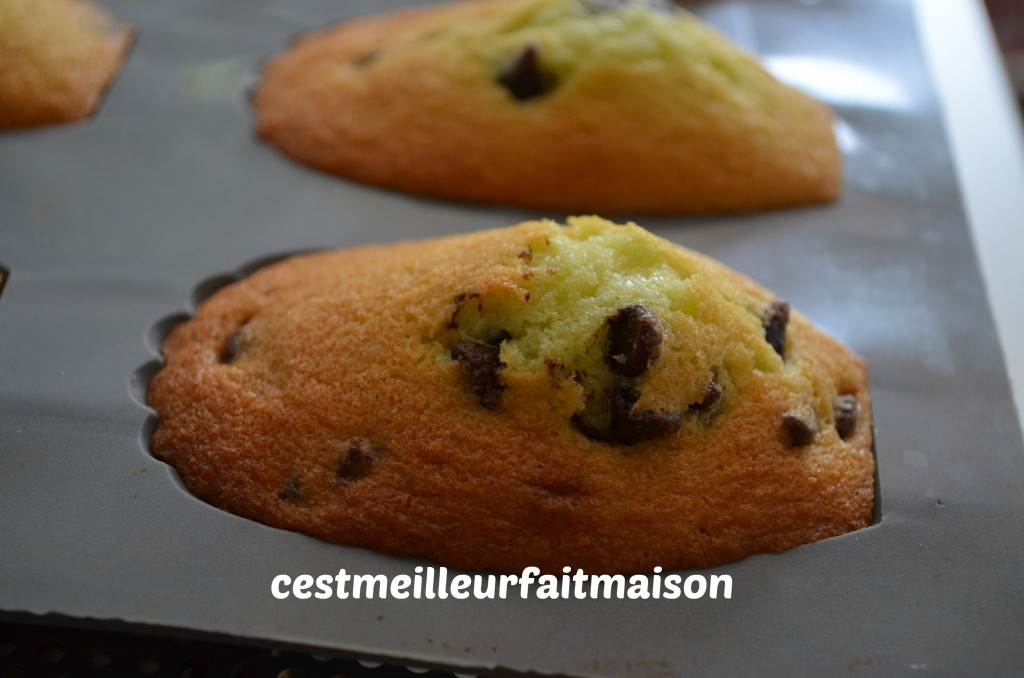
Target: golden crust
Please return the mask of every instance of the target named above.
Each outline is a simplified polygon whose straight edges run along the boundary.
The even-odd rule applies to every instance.
[[[108,85],[118,71],[131,41],[131,31],[98,7],[84,0],[5,0],[0,5],[0,129],[70,122],[86,117],[94,110]]]
[[[742,211],[834,200],[841,190],[841,159],[832,133],[830,112],[821,104],[774,79],[751,58],[680,10],[670,16],[644,9],[635,29],[606,34],[595,28],[588,48],[573,43],[589,18],[574,17],[579,0],[483,0],[352,21],[308,36],[267,64],[255,100],[259,133],[295,159],[353,180],[418,194],[557,211],[679,213]],[[519,102],[497,81],[500,73],[528,43],[538,46],[541,60],[557,61],[558,84],[544,96]],[[571,15],[571,31],[548,14]],[[627,41],[649,33],[649,42],[634,47]]]
[[[561,404],[567,394],[545,374],[511,374],[499,407],[485,410],[466,387],[458,365],[439,354],[429,337],[452,316],[452,298],[483,283],[505,281],[520,268],[523,245],[557,228],[549,222],[530,222],[514,228],[422,242],[356,248],[297,257],[259,271],[206,300],[193,319],[175,328],[162,346],[167,365],[153,378],[148,399],[159,415],[152,453],[177,468],[189,489],[212,504],[259,521],[336,542],[431,559],[461,568],[517,571],[532,565],[554,573],[568,564],[594,573],[711,566],[761,552],[779,551],[867,526],[872,514],[874,466],[867,373],[864,361],[794,312],[788,329],[785,374],[751,373],[729,396],[729,406],[702,425],[629,447],[592,440],[571,425]],[[855,430],[844,440],[825,426],[810,445],[794,449],[780,436],[779,416],[795,404],[813,399],[813,390],[854,395],[859,406]],[[659,241],[667,257],[683,257],[724,286],[742,290],[754,305],[771,301],[771,294],[707,258]],[[354,443],[374,457],[371,473],[350,481],[338,476],[339,462]],[[234,362],[223,364],[224,346],[244,324],[245,348]]]

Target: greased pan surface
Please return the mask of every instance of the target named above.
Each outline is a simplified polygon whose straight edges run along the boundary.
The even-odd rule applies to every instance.
[[[254,137],[247,93],[261,62],[304,30],[406,3],[242,0],[137,3],[111,0],[105,4],[139,30],[134,48],[96,117],[83,124],[0,135],[0,264],[11,273],[0,296],[0,611],[10,616],[40,615],[315,648],[334,653],[472,671],[586,675],[826,675],[841,672],[895,674],[926,668],[952,674],[1006,675],[1023,665],[1024,452],[934,93],[921,61],[910,9],[899,1],[700,2],[695,9],[790,80],[808,87],[835,109],[846,160],[846,194],[834,205],[718,219],[638,219],[656,233],[715,257],[764,284],[865,357],[871,368],[882,508],[881,521],[868,529],[780,554],[753,557],[703,574],[732,575],[732,600],[275,600],[269,586],[275,574],[330,573],[408,574],[423,563],[320,542],[228,515],[189,496],[172,471],[145,450],[151,413],[139,403],[167,316],[191,312],[193,300],[254,261],[294,251],[417,238],[507,225],[538,214],[421,200],[351,184],[296,165]]]

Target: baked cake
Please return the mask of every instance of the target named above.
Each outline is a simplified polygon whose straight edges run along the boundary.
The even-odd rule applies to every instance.
[[[862,360],[771,294],[715,261],[657,238],[635,225],[617,226],[595,217],[580,217],[563,226],[545,220],[469,235],[296,256],[258,271],[205,300],[192,319],[176,327],[163,343],[165,366],[153,378],[148,396],[160,419],[150,444],[154,455],[175,467],[192,493],[219,507],[264,523],[329,540],[471,569],[518,571],[531,564],[553,573],[568,565],[596,573],[709,566],[761,552],[778,551],[864,527],[872,516],[874,465],[866,367]]]
[[[775,79],[754,60],[684,10],[665,0],[476,0],[356,20],[308,35],[266,65],[255,99],[259,134],[299,161],[354,180],[422,195],[568,212],[651,213],[732,212],[827,201],[836,198],[841,188],[841,158],[834,138],[830,112],[818,102]]]
[[[119,70],[131,40],[131,31],[98,7],[84,0],[3,0],[0,4],[0,129],[69,122],[86,117],[94,110],[107,86]]]

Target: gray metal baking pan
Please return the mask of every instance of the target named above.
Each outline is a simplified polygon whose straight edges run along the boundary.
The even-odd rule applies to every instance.
[[[150,457],[146,448],[148,410],[138,401],[165,317],[191,312],[191,296],[205,279],[284,252],[438,235],[506,225],[535,214],[411,198],[338,180],[294,164],[253,136],[247,93],[261,62],[304,30],[351,16],[397,8],[401,2],[213,0],[154,3],[108,0],[110,8],[139,29],[135,48],[97,115],[82,124],[5,133],[0,138],[0,263],[10,271],[0,302],[0,611],[8,618],[115,626],[317,649],[321,652],[481,673],[524,673],[598,676],[906,674],[921,669],[941,675],[1011,675],[1024,667],[1024,499],[1024,451],[934,92],[921,61],[911,10],[902,0],[699,2],[697,10],[788,78],[823,97],[836,110],[846,161],[846,194],[834,205],[725,218],[638,220],[663,236],[707,253],[760,281],[867,358],[871,368],[884,514],[878,524],[853,534],[712,569],[734,579],[733,599],[621,601],[275,600],[269,589],[276,574],[349,572],[399,574],[425,563],[325,543],[228,515],[189,496],[172,470]]]

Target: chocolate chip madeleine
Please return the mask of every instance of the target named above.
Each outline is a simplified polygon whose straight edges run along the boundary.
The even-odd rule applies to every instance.
[[[177,469],[192,492],[227,511],[336,542],[421,557],[464,568],[517,571],[531,564],[556,573],[565,565],[610,573],[715,565],[759,552],[778,551],[864,527],[872,515],[874,466],[866,368],[862,360],[754,283],[707,258],[664,241],[633,225],[618,226],[591,216],[561,226],[549,221],[429,241],[350,249],[288,258],[218,292],[164,341],[165,367],[153,378],[148,399],[160,416],[151,451]]]
[[[422,195],[570,212],[731,212],[827,201],[838,196],[841,185],[840,158],[826,107],[774,79],[757,62],[672,2],[664,0],[475,0],[351,21],[307,36],[267,64],[255,99],[259,133],[295,159],[351,179]]]

